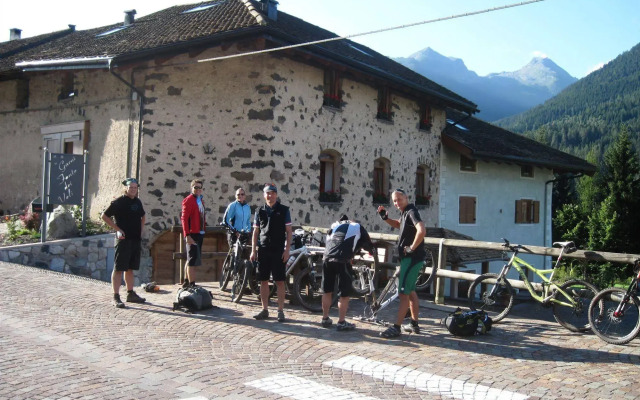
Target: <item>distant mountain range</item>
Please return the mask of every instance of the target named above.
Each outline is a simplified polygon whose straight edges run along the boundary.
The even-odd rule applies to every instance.
[[[476,103],[481,111],[476,116],[487,121],[493,121],[523,112],[543,103],[577,80],[548,58],[535,58],[529,63],[517,71],[496,73],[485,76],[479,76],[474,72],[468,69],[461,59],[443,56],[429,47],[405,58],[395,58],[396,61]]]
[[[595,150],[595,156],[601,156],[614,140],[618,132],[625,127],[630,132],[630,137],[636,148],[640,153],[640,43],[631,49],[621,54],[598,70],[583,78],[543,104],[535,107],[521,114],[508,117],[496,122],[500,126],[518,133],[522,133],[557,148],[585,158],[588,153]]]

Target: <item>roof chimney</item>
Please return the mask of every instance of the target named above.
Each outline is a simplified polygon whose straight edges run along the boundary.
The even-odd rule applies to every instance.
[[[22,30],[17,28],[11,28],[10,31],[10,41],[15,40],[21,39],[21,34]]]
[[[136,10],[135,9],[131,10],[125,11],[125,16],[124,25],[127,26],[133,23],[135,19]]]
[[[76,28],[76,25],[72,24],[68,24],[69,30],[73,32],[75,32]]]
[[[262,11],[267,13],[268,18],[272,20],[277,21],[277,11],[278,1],[274,0],[261,0],[262,4]]]

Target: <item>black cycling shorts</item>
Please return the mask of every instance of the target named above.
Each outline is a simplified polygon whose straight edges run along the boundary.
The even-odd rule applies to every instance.
[[[336,277],[339,277],[339,289],[341,297],[349,297],[352,290],[352,278],[347,269],[347,264],[343,262],[329,262],[325,261],[323,264],[323,271],[322,288],[325,293],[334,293]]]
[[[202,264],[202,260],[201,255],[204,236],[203,234],[197,234],[193,233],[189,236],[196,242],[192,245],[188,244],[186,245],[187,253],[187,266],[191,267],[195,266],[199,266]]]
[[[258,251],[258,281],[268,281],[272,275],[274,281],[285,281],[285,265],[282,260],[283,252],[271,252],[265,249],[259,248]]]

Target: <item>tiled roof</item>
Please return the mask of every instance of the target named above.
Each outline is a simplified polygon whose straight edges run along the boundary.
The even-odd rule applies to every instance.
[[[472,159],[510,163],[521,165],[529,165],[553,169],[556,173],[583,173],[591,175],[596,171],[596,167],[582,159],[538,142],[454,110],[447,109],[447,125],[443,132],[442,140],[443,144],[459,152]]]
[[[218,0],[189,5],[174,6],[140,18],[125,28],[107,35],[99,35],[123,26],[122,23],[81,31],[70,31],[65,35],[36,45],[22,47],[21,43],[34,39],[23,39],[0,43],[0,74],[16,71],[16,63],[56,60],[111,58],[113,63],[153,56],[165,52],[182,50],[202,45],[213,44],[221,40],[250,36],[268,36],[285,44],[292,44],[335,37],[335,34],[278,10],[277,20],[269,19],[258,2],[246,0]],[[435,98],[454,108],[472,112],[476,112],[476,105],[464,98],[367,47],[348,40],[340,40],[304,47],[305,50],[342,63],[369,74],[381,77]],[[201,5],[216,5],[196,12],[184,12]],[[9,50],[13,51],[3,57]]]

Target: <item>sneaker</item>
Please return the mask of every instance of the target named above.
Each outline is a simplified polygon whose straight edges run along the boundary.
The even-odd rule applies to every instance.
[[[336,326],[337,331],[350,331],[355,329],[355,324],[344,321],[340,322],[338,322]]]
[[[136,293],[133,291],[129,292],[128,292],[127,296],[126,301],[132,303],[145,303],[146,299],[141,297]]]
[[[285,322],[285,315],[283,310],[279,310],[278,312],[277,319],[278,322]]]
[[[116,308],[125,308],[125,305],[121,300],[119,295],[115,295],[117,296],[114,296],[113,303]]]
[[[186,280],[182,283],[182,288],[185,289],[190,285],[190,283],[188,279],[184,279]]]
[[[380,336],[384,338],[395,338],[401,336],[401,333],[399,329],[392,325],[384,331],[380,332]]]
[[[325,328],[328,328],[332,326],[332,320],[331,318],[321,319],[321,326]]]
[[[420,332],[420,327],[411,323],[409,323],[402,325],[403,332],[419,334]]]
[[[268,310],[264,309],[257,314],[253,316],[254,319],[259,320],[264,320],[268,318],[269,317],[269,313]]]

